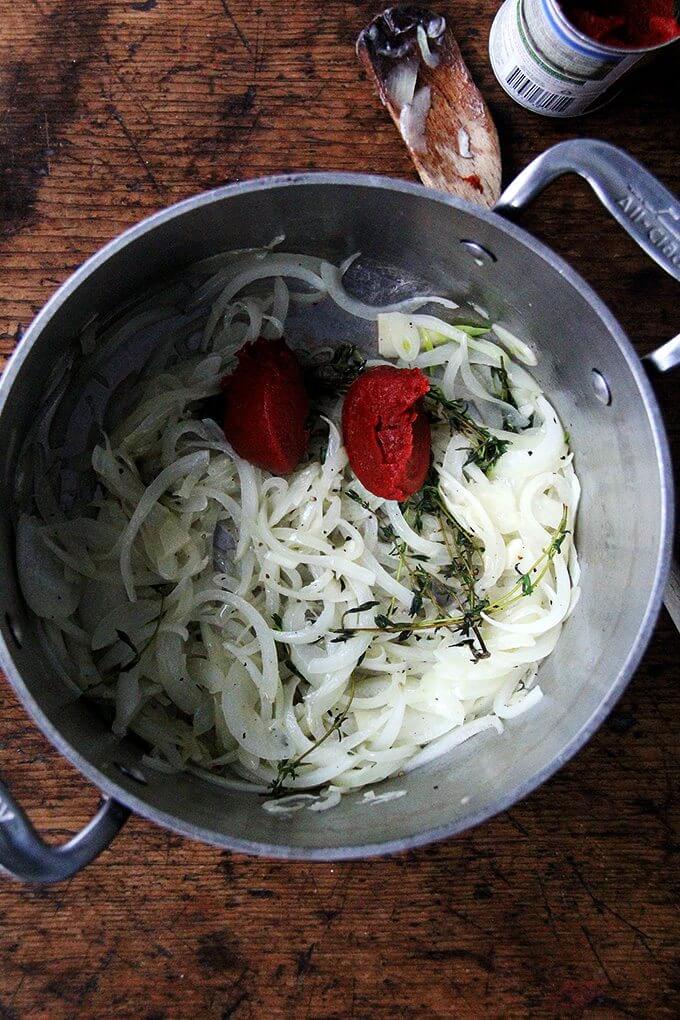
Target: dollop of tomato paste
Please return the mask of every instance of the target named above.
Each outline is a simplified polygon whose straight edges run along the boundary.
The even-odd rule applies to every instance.
[[[309,433],[306,424],[309,412],[309,401],[299,361],[284,341],[261,338],[245,345],[237,354],[238,363],[234,372],[222,381],[224,396],[224,432],[237,454],[251,463],[277,474],[286,474],[294,470],[308,449]]]
[[[564,1],[561,5],[570,22],[579,30],[592,39],[607,45],[625,48],[645,48],[655,46],[671,40],[680,34],[680,26],[675,10],[675,0],[593,0],[589,3]]]
[[[342,417],[343,437],[350,464],[357,477],[370,492],[387,499],[403,501],[423,486],[430,464],[431,440],[429,420],[421,405],[422,398],[429,390],[428,378],[419,369],[400,369],[390,366],[379,366],[363,372],[350,387],[345,398]]]

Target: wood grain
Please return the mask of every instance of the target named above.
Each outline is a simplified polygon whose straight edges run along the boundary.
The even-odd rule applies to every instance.
[[[64,886],[38,890],[0,883],[0,1018],[216,1017],[674,1017],[680,1008],[677,983],[678,815],[678,637],[663,616],[642,666],[618,707],[584,752],[529,799],[480,829],[452,841],[391,859],[336,865],[283,864],[246,859],[194,845],[135,818],[98,862]],[[412,178],[410,161],[353,57],[357,31],[380,9],[376,3],[213,0],[56,2],[49,0],[0,0],[0,352],[9,354],[21,329],[69,272],[121,229],[172,201],[226,181],[297,168],[365,170]],[[507,179],[551,142],[585,133],[623,145],[677,192],[679,187],[677,77],[673,54],[649,68],[610,107],[577,122],[540,119],[512,104],[492,77],[485,48],[496,2],[441,3],[499,126]],[[567,180],[552,187],[526,216],[525,223],[565,255],[606,298],[642,353],[678,330],[677,289],[607,218],[583,183]],[[4,684],[0,728],[0,771],[49,837],[58,841],[85,823],[97,795],[37,731]],[[669,383],[662,394],[677,455],[680,415]]]

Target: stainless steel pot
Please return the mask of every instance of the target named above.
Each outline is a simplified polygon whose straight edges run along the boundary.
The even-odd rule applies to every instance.
[[[54,745],[102,791],[104,799],[96,818],[72,842],[57,850],[42,843],[5,787],[0,784],[0,865],[17,878],[49,882],[72,875],[108,844],[132,810],[179,833],[229,849],[280,858],[345,859],[397,851],[456,834],[505,809],[544,781],[582,746],[610,711],[638,664],[658,615],[668,570],[672,527],[672,483],[667,444],[657,404],[645,371],[626,336],[605,305],[568,264],[508,218],[556,176],[572,170],[586,177],[611,213],[663,268],[680,280],[679,202],[626,154],[598,141],[559,144],[532,163],[506,191],[493,213],[413,184],[370,176],[329,173],[296,175],[240,183],[191,198],[140,223],[98,252],[58,290],[28,329],[0,382],[1,558],[0,657],[8,678],[30,714]],[[369,809],[353,794],[327,814],[303,812],[282,820],[264,812],[255,796],[222,790],[188,773],[171,779],[141,765],[142,748],[132,739],[119,743],[91,705],[66,690],[41,651],[34,624],[17,587],[11,519],[12,486],[18,450],[55,357],[94,313],[110,310],[155,279],[218,251],[264,243],[283,232],[290,250],[343,257],[357,251],[429,281],[433,289],[484,305],[493,317],[530,339],[542,352],[536,373],[572,436],[584,494],[578,523],[583,595],[555,650],[540,670],[545,697],[536,710],[509,723],[503,737],[487,731],[430,766],[384,784],[385,790],[406,788],[408,795]],[[663,371],[680,360],[680,344],[676,338],[651,356],[650,364]]]

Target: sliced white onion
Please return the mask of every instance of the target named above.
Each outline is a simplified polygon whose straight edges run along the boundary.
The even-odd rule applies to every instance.
[[[398,502],[394,501],[385,501],[384,508],[387,516],[396,533],[411,549],[432,559],[436,563],[446,562],[447,558],[446,552],[441,543],[433,542],[416,533],[405,520]]]
[[[447,734],[433,741],[417,753],[413,755],[403,768],[404,772],[409,772],[416,768],[428,763],[449,752],[473,736],[487,729],[494,728],[498,734],[503,733],[503,726],[499,719],[491,714],[484,717],[454,728]]]
[[[427,34],[422,24],[417,25],[417,42],[423,60],[428,67],[435,68],[439,65],[440,59],[439,54],[433,52],[430,48]]]
[[[76,466],[60,479],[56,452],[44,446],[62,419],[49,407],[35,428],[42,452],[25,458],[39,516],[19,515],[17,557],[21,584],[60,675],[116,706],[115,733],[131,729],[152,746],[144,764],[169,776],[185,767],[226,789],[265,792],[277,778],[280,763],[306,756],[286,782],[296,793],[274,810],[328,810],[347,792],[432,760],[478,732],[531,710],[542,697],[536,670],[558,641],[563,621],[577,604],[579,569],[572,533],[548,564],[542,558],[565,505],[571,533],[580,489],[560,422],[532,377],[492,341],[415,310],[428,303],[456,307],[450,299],[419,295],[381,309],[349,295],[342,281],[358,254],[335,266],[316,258],[262,250],[211,259],[189,279],[134,305],[126,322],[105,328],[106,353],[88,336],[87,371],[96,366],[101,391],[124,380],[108,362],[108,352],[129,358],[141,343],[141,375],[91,460],[101,488],[86,509],[65,517],[56,494],[76,496]],[[442,577],[452,555],[440,524],[426,512],[417,531],[399,504],[372,495],[354,477],[342,444],[340,400],[321,402],[328,443],[322,463],[313,459],[281,479],[236,457],[217,421],[196,418],[197,402],[219,392],[219,380],[241,344],[258,336],[281,337],[291,301],[310,305],[328,296],[350,315],[377,323],[379,362],[413,365],[425,370],[450,399],[474,397],[473,415],[490,406],[521,426],[535,412],[537,424],[518,433],[492,428],[508,449],[487,474],[469,460],[470,437],[433,425],[433,466],[447,510],[483,545],[476,588],[492,605],[479,628],[490,655],[476,662],[458,629],[443,626],[406,635],[375,625],[379,614],[407,627],[412,609],[422,621],[433,612],[426,579]],[[403,72],[391,81],[414,115],[431,97]],[[491,372],[503,359],[520,414],[496,396]],[[214,534],[228,533],[233,554],[214,572]],[[526,364],[533,353],[499,326],[495,335]],[[531,591],[518,594],[517,570],[527,571],[535,561],[540,575]],[[102,404],[78,421],[109,422]],[[364,803],[379,804],[404,793],[371,794]],[[458,130],[459,154],[471,153],[471,139]],[[424,607],[418,610],[413,593],[424,585]],[[298,279],[308,291],[291,292],[286,281]],[[64,394],[56,372],[53,395],[58,402]]]
[[[494,322],[492,329],[498,338],[511,355],[527,365],[534,366],[537,364],[537,358],[535,354],[527,344],[506,328]]]
[[[390,100],[397,109],[411,102],[415,92],[418,70],[418,62],[415,58],[396,61],[385,79],[385,88]]]
[[[415,94],[411,103],[404,105],[401,110],[399,118],[399,128],[406,144],[416,152],[427,152],[426,126],[431,102],[431,90],[429,86],[422,86]]]
[[[120,560],[120,572],[130,601],[135,601],[136,597],[131,561],[131,551],[137,532],[161,495],[178,479],[192,472],[196,467],[208,465],[209,453],[201,451],[182,458],[165,468],[147,488],[138,503],[121,539]]]
[[[518,717],[528,711],[541,701],[544,696],[540,686],[536,685],[520,698],[510,703],[504,703],[497,698],[494,702],[494,710],[497,716],[501,719],[510,719]]]
[[[378,314],[378,343],[379,353],[386,358],[400,358],[405,362],[414,362],[420,351],[420,334],[418,329],[403,313],[394,312]]]
[[[473,158],[473,154],[470,147],[470,136],[466,129],[461,126],[458,130],[457,137],[459,154],[460,154],[462,158],[469,159]]]

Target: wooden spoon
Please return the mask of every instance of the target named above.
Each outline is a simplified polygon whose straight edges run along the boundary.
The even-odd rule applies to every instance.
[[[357,54],[377,86],[379,97],[386,107],[406,144],[421,179],[426,185],[453,193],[473,203],[492,208],[501,193],[501,158],[497,132],[489,111],[464,62],[458,45],[444,18],[416,5],[400,5],[383,10],[360,34],[357,41]]]

